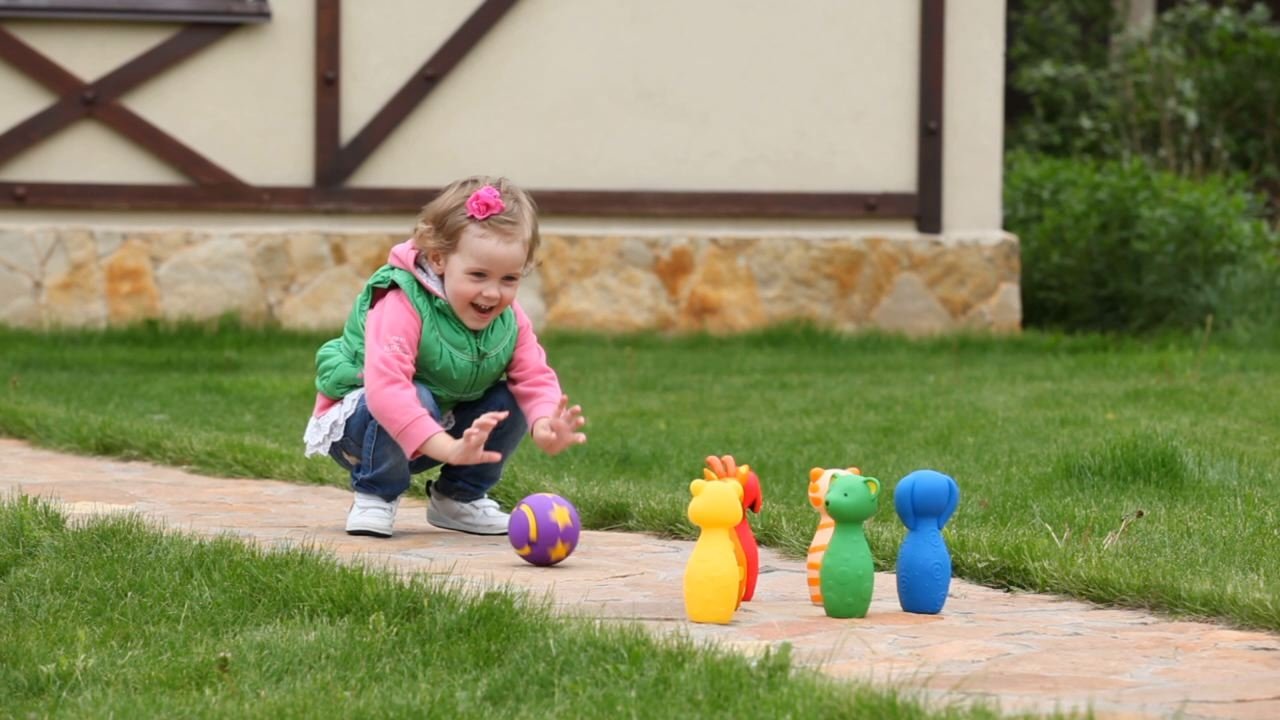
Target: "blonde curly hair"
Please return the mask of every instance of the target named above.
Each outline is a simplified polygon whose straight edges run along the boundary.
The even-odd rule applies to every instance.
[[[525,266],[526,270],[533,268],[535,255],[540,242],[536,205],[527,193],[507,178],[478,175],[452,182],[420,210],[413,233],[414,246],[423,254],[436,250],[447,257],[455,252],[464,228],[473,223],[481,225],[513,240],[523,241],[527,250]],[[467,201],[475,191],[487,185],[497,189],[505,206],[501,212],[479,220],[468,215]]]

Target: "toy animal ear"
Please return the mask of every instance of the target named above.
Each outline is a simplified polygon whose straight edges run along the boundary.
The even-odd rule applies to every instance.
[[[863,474],[859,468],[853,466],[847,467],[847,471],[855,475],[861,476]]]
[[[948,493],[948,497],[945,509],[938,519],[938,527],[940,531],[958,507],[959,499],[959,491],[957,483],[953,479],[948,476],[947,479]]]
[[[718,456],[710,455],[705,458],[705,462],[710,470],[712,471],[717,478],[724,475],[724,464]]]
[[[824,471],[824,468],[814,467],[809,472],[809,478],[811,482],[816,482],[820,478]]]
[[[737,465],[735,460],[732,455],[725,454],[721,459],[725,469],[724,475],[733,476],[737,474]]]
[[[703,490],[707,481],[702,479],[694,479],[690,485],[690,491],[692,496],[697,497]]]
[[[894,503],[895,509],[905,527],[909,530],[916,530],[917,522],[914,497],[913,496],[918,477],[915,473],[909,473],[900,480],[895,489],[894,496]]]
[[[872,497],[877,497],[880,489],[880,484],[878,480],[874,478],[865,478],[863,481],[868,487],[871,493]]]

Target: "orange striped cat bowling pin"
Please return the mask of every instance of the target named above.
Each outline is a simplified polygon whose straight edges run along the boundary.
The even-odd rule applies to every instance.
[[[820,585],[820,573],[824,554],[831,541],[835,526],[834,520],[826,513],[825,501],[832,475],[839,469],[826,469],[814,467],[809,472],[808,498],[810,503],[819,514],[819,522],[808,550],[806,567],[807,571],[807,581],[811,603],[820,606],[824,605]],[[855,467],[848,467],[847,471],[860,476],[862,471]]]

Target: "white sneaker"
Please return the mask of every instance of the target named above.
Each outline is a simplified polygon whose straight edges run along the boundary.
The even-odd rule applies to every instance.
[[[376,495],[356,492],[346,521],[346,532],[350,535],[370,536],[386,538],[391,537],[396,511],[401,498],[388,502]]]
[[[486,496],[471,502],[460,502],[446,497],[436,492],[433,486],[429,494],[430,499],[427,511],[427,521],[436,527],[480,535],[507,535],[510,514],[502,512],[497,502]]]

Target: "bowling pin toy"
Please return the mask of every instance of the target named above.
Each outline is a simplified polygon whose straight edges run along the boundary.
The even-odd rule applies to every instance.
[[[700,533],[686,566],[683,585],[686,614],[691,621],[701,623],[729,624],[741,598],[741,569],[735,549],[737,538],[733,528],[742,520],[742,486],[736,482],[710,481],[695,478],[689,487],[692,497],[687,511],[690,521],[700,528]]]
[[[847,471],[836,471],[831,477],[825,503],[827,512],[835,524],[831,539],[822,560],[820,571],[820,586],[826,615],[836,618],[861,618],[866,616],[874,591],[874,562],[864,531],[863,523],[874,515],[878,508],[880,483],[877,479],[854,474]]]
[[[951,558],[941,530],[958,506],[959,498],[958,484],[950,477],[934,470],[918,470],[906,475],[895,488],[894,501],[896,512],[908,530],[899,550],[896,566],[899,602],[905,612],[935,615],[941,611],[946,599],[951,578]]]
[[[831,477],[837,470],[814,467],[809,471],[808,499],[810,503],[819,514],[819,521],[808,549],[806,565],[808,590],[812,604],[823,606],[820,584],[820,572],[823,556],[829,544],[835,524],[826,511],[825,500]],[[859,476],[861,472],[857,467],[851,467],[846,471]]]
[[[719,457],[709,455],[706,459],[707,468],[704,469],[704,478],[708,480],[727,480],[740,483],[743,487],[743,508],[757,514],[762,508],[762,495],[758,476],[746,465],[738,466],[731,454]],[[738,544],[738,558],[743,570],[742,591],[742,601],[750,601],[754,595],[759,573],[759,556],[758,545],[745,511],[743,518],[735,528]]]
[[[759,575],[759,557],[758,544],[746,515],[747,510],[758,515],[762,508],[762,490],[758,475],[745,464],[745,479],[741,480],[744,490],[743,502],[744,518],[735,528],[740,544],[744,552],[744,558],[746,565],[742,601],[749,601],[753,598]]]

